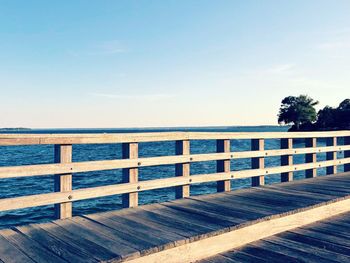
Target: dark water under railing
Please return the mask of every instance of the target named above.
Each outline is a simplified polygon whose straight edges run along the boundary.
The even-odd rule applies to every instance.
[[[54,147],[50,145],[33,145],[31,146],[0,146],[0,166],[9,166],[39,164],[53,163],[54,155]],[[0,179],[0,198],[5,198],[53,192],[54,182],[53,176],[6,179]],[[193,128],[161,129],[105,129],[91,130],[87,129],[69,130],[37,130],[25,131],[25,133],[101,133],[179,131],[251,132],[276,132],[287,131],[282,127],[221,127],[217,128]],[[0,213],[0,228],[23,224],[48,221],[54,219],[54,211],[51,205],[4,212]],[[87,144],[83,145],[73,145],[73,161],[113,160],[121,158],[121,144]],[[73,189],[92,187],[121,183],[122,171],[119,169],[110,171],[98,171],[83,173],[77,173],[73,175]],[[73,207],[73,214],[78,215],[113,210],[121,208],[121,195],[113,196],[74,202]],[[139,144],[139,158],[147,157],[175,155],[175,142],[151,142]],[[161,178],[173,177],[175,173],[175,165],[160,166],[139,168],[139,181]],[[171,200],[175,198],[173,187],[142,192],[138,193],[140,205],[150,203]],[[191,142],[191,154],[216,153],[216,140],[196,140]],[[216,161],[192,163],[190,167],[191,174],[216,173]],[[191,195],[197,195],[216,192],[216,182],[191,186]],[[231,151],[249,151],[251,146],[250,140],[231,140]],[[250,169],[251,159],[239,159],[231,161],[231,170],[237,170]],[[232,190],[251,186],[251,179],[245,179],[231,180]],[[266,157],[265,162],[266,167],[280,166],[280,157]],[[280,149],[280,140],[265,140],[265,149]],[[280,174],[265,176],[265,184],[280,183]],[[304,163],[304,155],[296,155],[293,163]],[[304,147],[304,140],[295,140],[294,147]],[[304,172],[296,172],[293,178],[298,179],[304,178]],[[316,155],[319,161],[326,159],[326,153]],[[318,175],[325,175],[326,169],[318,169]],[[325,140],[318,140],[318,146],[325,146]],[[344,167],[339,167],[339,173]],[[338,158],[343,158],[341,153]]]

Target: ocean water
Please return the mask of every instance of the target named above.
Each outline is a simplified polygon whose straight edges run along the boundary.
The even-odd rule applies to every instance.
[[[33,145],[31,146],[0,146],[0,166],[11,166],[54,163],[54,145]],[[244,132],[274,132],[286,131],[285,127],[270,127],[218,127],[212,128],[126,129],[54,129],[21,131],[20,133],[115,133],[138,132],[197,131]],[[53,192],[54,180],[52,175],[37,177],[6,179],[1,179],[0,188],[0,199]],[[10,226],[49,221],[54,219],[54,212],[53,205],[0,212],[0,228],[10,227]],[[73,161],[113,160],[121,158],[121,144],[92,144],[88,145],[73,145]],[[76,189],[121,183],[122,175],[121,168],[116,170],[79,173],[73,174],[73,188]],[[73,215],[79,215],[121,209],[121,195],[112,196],[73,202]],[[145,157],[175,155],[175,142],[148,142],[139,144],[139,157]],[[166,201],[175,199],[174,188],[165,188],[138,193],[140,205]],[[173,177],[175,173],[175,165],[166,165],[164,166],[144,167],[139,169],[139,181],[162,178]],[[216,140],[193,140],[191,144],[191,154],[216,152]],[[191,175],[216,172],[216,161],[191,163],[190,169]],[[207,194],[216,192],[216,182],[191,185],[191,195]],[[251,149],[250,140],[231,140],[231,151],[246,151]],[[231,170],[240,170],[249,169],[251,165],[251,159],[231,160]],[[251,179],[231,180],[232,190],[250,187]],[[266,167],[280,166],[280,157],[269,157],[265,159]],[[280,145],[280,140],[266,140],[265,149],[278,149]],[[280,182],[280,174],[265,176],[266,185]],[[294,163],[304,163],[304,155],[298,155],[294,157]],[[294,147],[304,147],[304,140],[294,141]],[[304,172],[298,172],[294,175],[297,180],[305,177]],[[318,160],[326,160],[326,153],[317,155]],[[319,140],[317,146],[325,146],[325,140]],[[318,169],[318,175],[325,175],[325,169]],[[341,152],[338,158],[342,158]],[[343,167],[339,167],[341,172]]]

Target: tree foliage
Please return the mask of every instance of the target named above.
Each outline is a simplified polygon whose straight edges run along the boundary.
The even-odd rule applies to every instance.
[[[317,117],[317,121],[315,125],[317,129],[328,130],[350,129],[350,99],[345,99],[345,100],[341,102],[337,108],[333,108],[328,106],[325,107],[319,111]]]
[[[309,131],[314,130],[335,130],[350,129],[350,99],[346,99],[341,102],[338,107],[334,108],[329,106],[325,106],[316,113],[315,106],[319,103],[310,97],[305,95],[301,95],[297,97],[293,96],[289,96],[283,99],[281,105],[278,116],[278,122],[290,125],[292,123],[291,131],[296,131],[305,130]]]
[[[317,117],[317,113],[314,107],[318,104],[318,101],[313,100],[312,98],[306,95],[301,95],[297,97],[293,96],[286,97],[282,100],[281,105],[278,116],[278,122],[286,124],[293,124],[291,130],[300,130],[300,128],[312,125],[312,123],[316,121]]]

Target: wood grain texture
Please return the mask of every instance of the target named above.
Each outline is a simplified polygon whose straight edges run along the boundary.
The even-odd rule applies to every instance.
[[[176,150],[176,155],[180,155],[189,156],[190,154],[190,141],[188,140],[182,140],[180,141],[176,141],[176,146],[175,152]],[[187,162],[186,163],[176,164],[175,169],[175,175],[178,177],[190,177],[190,164],[191,163]],[[191,185],[187,184],[186,185],[178,186],[175,189],[175,197],[178,198],[184,198],[190,196],[190,186]],[[188,179],[188,182],[191,182],[191,179]],[[189,161],[191,160],[190,158]]]
[[[73,202],[75,201],[126,193],[143,191],[163,188],[172,187],[223,180],[255,177],[262,174],[274,174],[292,171],[298,171],[315,168],[324,168],[328,166],[335,165],[350,164],[350,158],[342,159],[326,161],[315,163],[301,164],[289,166],[274,167],[262,169],[257,169],[237,171],[233,171],[229,173],[221,173],[209,174],[193,175],[189,177],[179,176],[179,177],[159,179],[145,181],[134,183],[127,183],[97,187],[80,189],[71,191],[42,194],[11,198],[0,199],[0,211],[4,211],[23,208],[68,202],[69,201]]]
[[[342,222],[350,219],[350,213],[346,213],[334,217],[297,228],[251,243],[239,248],[226,252],[221,253],[215,256],[199,261],[199,263],[221,263],[223,258],[233,260],[233,262],[256,262],[276,261],[295,262],[322,262],[326,263],[331,262],[349,262],[350,258],[350,247],[349,239],[347,235],[349,225],[344,225]]]
[[[251,142],[251,149],[254,151],[263,151],[264,149],[264,139],[252,139]],[[252,169],[263,169],[265,166],[264,161],[264,157],[257,157],[251,159],[252,164],[251,165]],[[265,185],[265,181],[264,174],[260,174],[262,175],[252,177],[252,184],[253,188],[255,186]]]
[[[349,211],[350,199],[344,200],[314,208],[288,215],[274,218],[241,228],[219,235],[186,244],[182,246],[176,247],[143,257],[131,260],[130,263],[137,263],[152,262],[156,263],[167,262],[172,263],[189,262],[193,262],[197,260],[206,258],[255,241],[261,239],[286,231],[337,215]]]
[[[189,140],[232,139],[270,139],[293,138],[316,138],[341,137],[350,136],[350,131],[328,131],[324,132],[161,132],[139,133],[107,134],[0,134],[0,145],[21,145],[44,144],[87,144],[110,143],[122,143],[141,142],[164,141]]]
[[[350,151],[350,145],[341,145],[334,147],[301,148],[291,149],[253,151],[214,153],[202,154],[182,155],[166,156],[130,159],[123,159],[100,161],[74,162],[70,163],[45,164],[35,165],[29,165],[6,167],[0,167],[0,179],[34,176],[46,176],[50,174],[63,174],[83,172],[108,170],[130,168],[154,166],[172,164],[178,164],[196,162],[212,161],[221,160],[246,158],[265,157],[285,155],[313,153],[321,153],[333,151]]]
[[[305,162],[308,163],[316,163],[317,161],[317,157],[316,153],[305,154]],[[317,138],[307,138],[305,141],[305,147],[311,147],[313,148],[317,146]],[[306,178],[310,178],[318,176],[317,175],[317,169],[313,168],[311,169],[307,169],[305,172],[305,174]]]
[[[337,158],[337,151],[326,152],[326,159],[329,160],[336,160]],[[337,138],[335,137],[330,137],[332,138],[327,138],[326,141],[327,146],[337,146]],[[327,175],[334,174],[338,173],[337,172],[337,167],[338,166],[335,165],[327,167],[326,171]]]
[[[138,157],[138,143],[124,143],[122,146],[122,155],[124,159],[137,159]],[[123,183],[134,183],[138,182],[138,168],[124,168],[122,172],[123,172]],[[122,195],[122,203],[123,207],[134,207],[138,206],[138,193],[136,192],[130,192],[132,193],[127,193]]]
[[[55,175],[54,182],[54,188],[55,192],[67,192],[72,191],[72,173],[62,174]],[[72,145],[55,145],[55,162],[58,163],[64,163],[64,164],[72,162]],[[63,203],[55,204],[55,218],[62,219],[72,217],[72,202],[68,201]]]
[[[271,174],[280,173],[282,181],[290,181],[294,171],[306,170],[307,178],[316,176],[317,169],[327,167],[329,173],[336,173],[336,166],[343,165],[348,170],[350,159],[350,148],[348,132],[341,132],[309,133],[306,140],[306,149],[293,149],[292,140],[306,134],[300,133],[191,133],[186,132],[162,133],[112,134],[94,134],[76,135],[58,134],[53,135],[43,134],[8,134],[0,135],[0,139],[8,140],[15,140],[18,144],[22,139],[29,140],[35,140],[39,144],[45,144],[54,140],[60,140],[67,143],[75,141],[83,143],[88,143],[92,140],[103,140],[99,143],[108,141],[115,142],[123,142],[123,159],[117,160],[92,161],[86,162],[72,162],[72,144],[55,145],[55,163],[51,164],[30,165],[9,167],[0,167],[0,179],[33,176],[55,175],[55,192],[51,193],[4,199],[0,200],[0,211],[46,205],[55,204],[56,218],[69,218],[72,214],[72,202],[92,198],[123,194],[123,207],[136,207],[138,203],[138,192],[143,191],[169,187],[176,187],[176,198],[190,197],[190,184],[212,182],[217,181],[217,191],[230,191],[230,179],[252,178],[252,186],[264,185],[265,177]],[[72,173],[114,169],[123,169],[123,184],[113,185],[75,190],[72,190]],[[138,142],[150,141],[176,140],[176,155],[144,158],[138,158]],[[175,164],[176,177],[138,182],[138,168],[142,167],[164,165]],[[201,154],[190,154],[190,139],[209,139],[216,135],[217,145],[217,153]],[[217,161],[217,173],[190,176],[190,162]],[[249,134],[252,142],[252,150],[244,152],[230,152],[230,138],[244,138]],[[252,169],[230,172],[230,159],[252,158]],[[281,147],[286,149],[264,150],[264,138],[274,138],[276,135],[281,139]],[[264,158],[270,156],[281,156],[281,167],[264,168]],[[316,147],[317,137],[310,137],[310,134],[324,138],[332,138],[333,144],[329,141],[327,147]],[[294,154],[306,154],[306,164],[293,165],[292,159]],[[316,153],[327,152],[327,161],[317,162]],[[345,145],[336,145],[338,136],[345,136]],[[344,151],[346,158],[337,160],[336,155],[338,151]],[[259,138],[254,137],[259,134]]]
[[[293,164],[293,155],[291,154],[287,154],[289,155],[282,155],[281,158],[281,166],[288,166]],[[281,149],[293,149],[293,139],[281,139],[280,145],[281,143]],[[281,174],[281,182],[284,182],[293,181],[293,173],[291,170],[290,172],[282,173]]]
[[[228,160],[218,160],[217,163],[217,172],[220,173],[225,172],[229,173],[231,169],[230,168],[230,158],[226,159]],[[219,153],[226,152],[230,152],[230,140],[217,140],[216,145],[218,154]],[[230,191],[231,189],[231,184],[230,180],[223,180],[217,182],[217,191],[220,192]]]

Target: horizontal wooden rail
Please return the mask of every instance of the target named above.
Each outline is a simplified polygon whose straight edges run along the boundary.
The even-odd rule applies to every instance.
[[[190,196],[190,185],[200,183],[217,182],[217,191],[230,191],[231,179],[252,178],[252,186],[264,185],[265,176],[276,174],[281,174],[281,181],[293,181],[293,172],[306,170],[306,177],[316,176],[317,168],[327,168],[327,174],[335,173],[338,165],[344,165],[344,171],[350,171],[350,131],[335,131],[333,132],[310,132],[304,133],[268,132],[264,133],[184,132],[140,133],[118,134],[0,134],[0,146],[12,145],[55,144],[55,163],[4,167],[0,167],[0,179],[23,177],[55,175],[55,192],[12,198],[0,199],[0,211],[55,204],[56,218],[69,218],[72,214],[72,202],[86,199],[123,194],[123,207],[134,207],[138,205],[138,192],[162,188],[175,187],[177,199]],[[123,159],[79,162],[72,162],[72,144],[100,144],[102,143],[122,143]],[[75,173],[110,170],[123,169],[122,184],[72,190],[72,177]],[[176,155],[139,158],[138,146],[140,142],[159,142],[161,141],[174,141]],[[176,177],[143,181],[138,181],[138,168],[162,165],[176,165],[175,173]],[[190,154],[191,140],[216,140],[216,153]],[[190,163],[214,161],[215,160],[217,173],[210,174],[190,175]],[[251,140],[251,151],[232,151],[229,140],[247,139]],[[230,161],[243,158],[251,159],[251,169],[235,171],[230,171]],[[279,139],[281,143],[281,149],[264,150],[265,139]],[[266,157],[281,156],[281,166],[275,167],[264,167]],[[294,155],[306,155],[306,163],[298,164],[293,164]],[[306,148],[293,148],[294,139],[305,139]],[[327,153],[326,160],[317,162],[317,153]],[[324,138],[327,146],[317,147],[317,142],[319,138]],[[337,152],[344,151],[344,159],[337,159]],[[344,145],[337,145],[338,138],[344,138]]]
[[[176,141],[181,140],[199,140],[248,139],[281,139],[285,138],[294,139],[317,138],[342,137],[350,137],[350,131],[330,131],[328,132],[160,132],[138,133],[93,134],[0,134],[0,146],[19,145],[31,145],[35,144],[39,145],[46,144],[98,144],[121,143],[144,142]]]
[[[59,192],[3,199],[0,199],[0,211],[4,211],[39,206],[89,199],[133,192],[139,192],[149,190],[194,184],[224,180],[247,178],[253,177],[262,174],[269,175],[293,171],[301,171],[307,169],[322,168],[334,165],[349,164],[350,162],[350,158],[345,158],[345,159],[325,161],[316,163],[312,163],[300,164],[288,166],[274,167],[262,169],[253,169],[222,173],[194,175],[187,177],[182,176],[178,177],[151,180],[134,183],[127,183],[82,189],[63,192]]]
[[[20,177],[41,176],[45,175],[75,173],[97,171],[131,168],[153,166],[168,165],[186,163],[210,161],[233,159],[280,156],[288,154],[293,155],[300,154],[333,152],[350,150],[350,145],[343,145],[341,146],[318,147],[314,148],[302,148],[274,150],[253,151],[231,152],[201,154],[166,156],[130,159],[123,159],[100,161],[74,162],[70,163],[43,164],[35,165],[29,165],[5,167],[0,167],[0,179]]]

